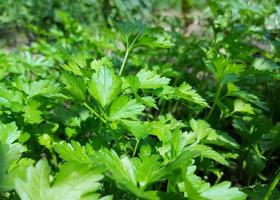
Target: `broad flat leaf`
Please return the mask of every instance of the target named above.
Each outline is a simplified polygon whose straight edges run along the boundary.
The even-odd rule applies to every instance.
[[[25,122],[32,124],[37,124],[41,123],[43,119],[42,119],[41,115],[44,113],[37,109],[42,105],[37,101],[33,100],[30,100],[27,105],[24,106],[24,113],[23,115]]]
[[[96,71],[100,70],[102,67],[106,67],[111,68],[113,67],[112,62],[106,57],[102,57],[101,59],[97,60],[93,60],[90,65],[90,67]]]
[[[21,161],[20,163],[20,158],[22,153],[26,150],[22,144],[14,142],[19,138],[20,134],[20,131],[18,131],[16,126],[15,123],[5,124],[1,124],[0,122],[0,161],[1,159],[0,166],[0,191],[8,191],[14,189],[14,186],[15,176],[18,175],[19,170],[15,170],[19,167],[24,170],[25,166]]]
[[[76,99],[81,101],[85,101],[86,84],[85,84],[81,78],[69,73],[64,73],[63,76],[63,82],[66,86],[66,89],[71,96]]]
[[[173,99],[178,100],[185,100],[191,104],[189,107],[194,110],[200,110],[203,108],[208,107],[208,105],[206,101],[198,94],[196,90],[192,89],[192,88],[189,84],[184,82],[178,87],[164,86],[162,91],[161,91],[157,94],[162,98],[169,100]]]
[[[235,85],[231,83],[230,82],[227,86],[227,96],[239,97],[240,98],[251,103],[252,104],[257,106],[264,110],[268,111],[268,108],[265,102],[261,101],[257,96],[248,92],[242,91]]]
[[[163,77],[162,77],[155,72],[154,71],[146,70],[143,69],[139,71],[136,76],[137,76],[139,80],[139,84],[141,89],[155,89],[160,88],[164,86],[169,84],[170,80],[169,78]]]
[[[61,67],[65,70],[69,72],[71,72],[76,75],[82,76],[83,74],[78,64],[74,62],[76,61],[72,60],[70,61],[66,64],[62,64]]]
[[[130,43],[134,38],[138,37],[138,38],[134,46],[136,47],[141,46],[143,46],[153,48],[170,48],[174,46],[174,45],[171,40],[171,36],[162,28],[161,27],[157,27],[149,28],[138,22],[133,23],[131,22],[127,22],[125,23],[121,23],[117,24],[117,28],[122,32],[124,37],[128,39]],[[121,10],[126,11],[125,7],[127,7],[127,5],[118,0],[118,5],[123,8],[124,9]],[[120,12],[123,13],[128,13],[126,12]],[[126,18],[130,18],[132,17],[128,17]]]
[[[171,157],[174,158],[175,158],[182,153],[185,146],[187,145],[188,139],[186,134],[181,132],[178,128],[177,130],[176,130],[172,133],[171,146],[171,155],[172,153]]]
[[[149,133],[149,124],[141,121],[122,120],[121,119],[121,123],[124,128],[128,130],[131,134],[135,136],[136,138],[141,139],[145,138]]]
[[[263,71],[263,70],[272,71],[279,69],[280,69],[280,66],[275,63],[271,60],[266,59],[262,58],[259,58],[255,59],[255,60],[253,64],[253,67],[258,70]]]
[[[172,135],[168,125],[165,124],[161,121],[154,121],[150,123],[150,130],[149,128],[150,134],[157,136],[161,142],[162,141],[164,143],[170,141],[172,137]]]
[[[219,163],[227,166],[229,165],[229,163],[222,154],[217,152],[217,151],[214,150],[210,147],[203,145],[195,145],[193,146],[189,146],[188,149],[191,150],[200,152],[200,154],[203,158],[204,157],[214,160]]]
[[[136,158],[133,160],[134,166],[135,164],[137,180],[139,184],[140,188],[145,189],[150,184],[155,182],[158,181],[163,178],[166,173],[166,169],[163,166],[161,162],[159,162],[159,158],[161,157],[154,155],[152,155],[148,157],[146,156],[141,156],[140,158]]]
[[[0,85],[0,104],[1,108],[3,106],[10,109],[15,112],[19,112],[22,111],[23,107],[23,93],[22,93],[18,91],[12,90],[8,90],[4,87],[1,87]]]
[[[7,124],[2,124],[0,121],[0,140],[2,143],[3,144],[11,144],[20,137],[20,132],[17,127],[15,123],[14,122]]]
[[[152,48],[170,48],[174,46],[174,45],[171,40],[171,36],[166,33],[163,28],[159,27],[155,27],[153,28],[146,28],[144,32],[141,35],[139,39],[136,44],[138,46],[146,46]]]
[[[83,165],[71,163],[64,164],[60,170],[55,177],[54,182],[51,187],[49,178],[50,172],[51,174],[51,169],[47,162],[48,161],[41,160],[34,166],[28,166],[26,173],[26,178],[24,179],[18,178],[16,181],[16,191],[22,200],[58,200],[62,199],[77,200],[86,198],[86,194],[94,192],[99,189],[100,185],[101,184],[97,182],[103,178],[99,169],[92,169]],[[98,199],[98,194],[94,195],[92,199]]]
[[[191,119],[189,123],[190,123],[190,127],[192,128],[193,132],[197,134],[197,138],[198,142],[206,137],[213,132],[215,132],[215,130],[211,128],[209,124],[205,121],[203,120],[199,120]]]
[[[256,113],[254,112],[254,108],[250,105],[252,104],[246,103],[241,99],[236,99],[234,102],[234,108],[233,112],[242,113],[252,114]]]
[[[217,57],[219,58],[215,58],[211,61],[206,61],[206,65],[209,70],[214,74],[216,79],[219,83],[223,85],[228,83],[231,82],[233,82],[232,83],[237,81],[240,75],[244,70],[244,66],[237,64],[232,63],[227,59],[223,57]]]
[[[144,104],[146,104],[144,105],[150,108],[154,108],[158,110],[158,105],[157,107],[155,99],[151,96],[144,96],[146,97],[142,97],[141,99],[143,103]]]
[[[146,107],[139,103],[134,99],[132,100],[127,96],[120,96],[120,97],[113,101],[113,102],[110,107],[109,114],[109,118],[113,121],[123,119],[131,118],[133,119],[137,117],[137,115],[141,114],[142,112],[145,108]]]
[[[238,190],[240,189],[233,187],[231,189],[230,185],[231,186],[230,182],[226,181],[213,186],[207,190],[202,193],[200,195],[206,199],[213,200],[245,200],[247,196],[246,194]]]
[[[135,168],[133,164],[127,156],[123,156],[121,159],[114,150],[102,149],[101,150],[97,152],[94,156],[96,166],[97,165],[104,165],[107,171],[108,170],[109,172],[108,177],[114,180],[119,188],[130,191],[137,194],[140,191],[137,186],[137,182]]]
[[[25,174],[26,170],[29,166],[34,164],[34,161],[30,159],[24,158],[18,159],[14,159],[17,157],[13,157],[14,161],[10,166],[7,173],[3,176],[3,180],[1,185],[1,179],[0,182],[0,191],[9,191],[15,189],[15,182],[18,177],[24,178],[26,177]],[[8,154],[7,156],[11,157],[9,156],[12,156]],[[4,161],[3,159],[2,161]]]
[[[104,165],[106,169],[109,173],[107,174],[108,178],[113,179],[118,187],[123,190],[130,192],[136,196],[142,199],[157,200],[164,199],[163,196],[166,195],[166,197],[174,197],[173,194],[166,193],[160,194],[156,191],[144,191],[144,187],[151,183],[160,179],[166,171],[163,169],[157,167],[161,167],[157,160],[157,157],[148,157],[141,161],[136,159],[138,161],[132,160],[137,163],[132,162],[131,159],[126,156],[119,158],[119,157],[114,150],[102,149],[94,155],[96,165]],[[148,171],[139,171],[137,175],[138,168],[139,169]],[[138,187],[141,183],[142,189]],[[146,172],[148,174],[143,174]],[[138,184],[138,179],[140,181]]]
[[[137,76],[133,76],[131,75],[125,78],[125,79],[128,83],[130,87],[134,93],[137,93],[138,88],[139,90],[140,84],[139,80]]]
[[[214,144],[218,146],[224,147],[229,149],[234,148],[238,148],[240,146],[234,138],[233,138],[226,132],[218,130],[214,130],[216,131],[214,132],[209,133],[209,134],[202,143],[209,144]]]
[[[189,166],[186,173],[184,182],[180,183],[179,182],[179,187],[180,191],[184,191],[184,196],[189,198],[187,199],[194,200],[245,200],[247,195],[239,190],[239,189],[234,187],[230,187],[231,183],[226,181],[210,187],[210,184],[204,181],[198,176],[194,174],[197,167],[193,166]]]
[[[236,148],[239,146],[235,139],[225,132],[213,129],[207,122],[203,120],[199,120],[191,119],[190,121],[190,125],[193,131],[196,135],[197,142],[201,141],[203,143],[215,144],[216,145],[229,148]]]
[[[79,142],[73,141],[72,140],[70,145],[70,143],[63,142],[54,144],[54,148],[55,150],[63,160],[68,161],[92,165],[92,161],[87,152],[85,147],[80,145]]]
[[[207,102],[188,84],[184,82],[175,90],[175,94],[174,94],[176,98],[180,98],[186,100],[191,103],[196,104],[197,104],[203,108],[208,106]]]
[[[56,176],[54,184],[52,186],[53,192],[56,196],[56,199],[67,199],[71,200],[82,199],[98,199],[99,195],[96,193],[92,194],[92,192],[96,192],[100,187],[101,185],[99,182],[103,177],[101,169],[92,169],[89,167],[85,167],[84,165],[80,165],[75,163],[65,163],[62,167]]]
[[[199,176],[195,175],[196,166],[191,165],[187,167],[186,173],[184,177],[184,181],[178,184],[179,190],[184,192],[184,196],[187,197],[192,200],[205,200],[205,198],[202,198],[200,195],[201,192],[205,191],[210,188],[210,184],[202,180]]]
[[[52,96],[56,95],[59,91],[59,87],[58,84],[54,83],[53,81],[47,80],[39,80],[41,81],[36,81],[31,83],[28,87],[25,87],[23,88],[25,93],[28,94],[29,98],[31,98],[38,95],[47,96]]]
[[[115,99],[119,92],[121,87],[121,81],[119,77],[114,73],[113,69],[108,67],[102,66],[93,74],[92,78],[89,83],[88,88],[89,92],[93,98],[95,98],[99,104],[103,107],[104,107],[108,105]]]

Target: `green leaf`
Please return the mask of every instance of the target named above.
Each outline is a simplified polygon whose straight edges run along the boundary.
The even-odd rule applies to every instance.
[[[261,71],[273,71],[279,69],[280,69],[280,66],[275,63],[271,60],[266,59],[262,58],[258,58],[254,60],[253,66],[254,68]]]
[[[114,73],[113,69],[108,67],[102,66],[93,74],[88,86],[89,93],[90,93],[92,97],[96,99],[99,104],[103,107],[104,107],[110,104],[116,97],[119,93],[121,86],[121,81],[119,77]]]
[[[228,83],[231,82],[233,82],[232,83],[237,81],[240,75],[244,70],[244,66],[237,64],[232,63],[227,59],[221,56],[221,57],[214,58],[214,60],[210,61],[206,61],[206,65],[209,70],[214,74],[216,79],[219,83],[223,85]]]
[[[175,90],[175,94],[174,94],[176,98],[180,98],[186,100],[191,103],[196,104],[197,104],[203,108],[208,107],[208,105],[206,101],[188,84],[184,82]]]
[[[24,98],[23,97],[23,93],[22,93],[18,91],[12,90],[8,90],[4,87],[1,87],[1,84],[0,87],[0,106],[3,106],[10,109],[14,112],[18,112],[22,111],[23,107],[23,102]]]
[[[165,176],[167,171],[166,170],[163,166],[161,162],[159,162],[159,158],[161,157],[154,155],[150,155],[152,156],[141,156],[140,158],[136,158],[133,160],[134,166],[135,164],[137,180],[139,184],[140,188],[144,189],[148,187],[150,184],[156,182],[160,180]]]
[[[69,94],[74,98],[81,101],[85,101],[86,85],[81,78],[69,73],[64,73],[63,76],[63,82],[66,86],[66,89]]]
[[[48,161],[41,160],[34,166],[29,166],[26,172],[26,178],[24,179],[18,178],[16,181],[16,191],[22,200],[55,200],[66,199],[73,200],[84,199],[88,193],[96,192],[100,188],[100,183],[98,183],[103,177],[99,169],[92,169],[83,165],[76,164],[72,163],[68,163],[63,165],[60,170],[57,174],[54,179],[54,183],[51,185],[49,178],[51,171],[51,169],[47,162]],[[92,199],[98,199],[97,193]]]
[[[149,133],[149,124],[144,122],[138,121],[125,120],[121,120],[121,122],[122,126],[135,136],[136,138],[141,139],[146,138]]]
[[[200,195],[206,199],[213,200],[245,200],[247,195],[240,191],[238,190],[240,189],[233,187],[234,188],[230,188],[230,182],[227,181],[220,183],[210,188],[202,193]]]
[[[213,129],[210,126],[207,122],[203,120],[199,120],[191,119],[190,121],[190,125],[192,129],[196,136],[197,142],[201,141],[203,143],[215,144],[216,145],[229,148],[236,148],[239,146],[235,139],[225,132]]]
[[[2,143],[3,144],[11,144],[16,141],[19,137],[21,132],[18,129],[15,123],[14,122],[7,124],[2,124],[0,121],[0,140]]]
[[[231,83],[230,82],[227,86],[227,96],[229,96],[238,97],[251,103],[252,104],[257,106],[264,110],[268,111],[268,108],[265,102],[261,101],[260,98],[253,94],[251,94],[248,92],[242,91],[235,85]]]
[[[139,80],[137,76],[133,76],[131,75],[127,77],[126,76],[126,81],[127,81],[130,87],[134,93],[137,93],[138,88],[139,90],[140,84]]]
[[[59,92],[59,88],[58,84],[54,83],[53,81],[47,80],[39,80],[41,81],[36,81],[31,83],[28,87],[23,88],[24,91],[27,95],[28,93],[29,98],[31,98],[39,95],[44,96],[53,96],[55,95]]]
[[[1,124],[0,122],[0,161],[1,159],[0,166],[0,191],[8,191],[14,189],[14,185],[15,177],[20,174],[20,170],[25,168],[25,164],[22,162],[20,162],[20,158],[22,153],[26,151],[26,150],[22,144],[15,142],[20,136],[20,131],[17,130],[17,126],[13,123],[7,124]]]
[[[38,124],[42,122],[43,120],[41,116],[44,113],[37,109],[42,105],[37,101],[33,100],[30,100],[27,105],[24,106],[24,113],[23,115],[25,122],[32,124]]]
[[[178,184],[179,190],[184,192],[184,196],[187,197],[192,200],[206,200],[200,196],[200,193],[210,188],[210,184],[202,180],[199,176],[195,175],[196,166],[191,165],[187,167],[186,174],[185,173],[183,182],[179,183]]]
[[[96,165],[104,165],[106,169],[109,172],[108,177],[114,180],[119,188],[130,191],[133,193],[138,193],[139,191],[138,187],[137,186],[137,182],[135,168],[133,164],[127,156],[123,156],[121,159],[114,150],[102,149],[101,150],[97,152],[94,156]]]
[[[254,108],[250,105],[252,104],[246,103],[241,99],[236,99],[234,102],[234,108],[233,112],[235,113],[238,112],[236,113],[241,113],[254,114],[255,113]]]
[[[161,121],[152,121],[150,124],[150,130],[149,128],[150,134],[157,136],[161,142],[162,141],[164,143],[169,142],[171,140],[172,136],[171,132],[168,125],[165,124]]]
[[[222,154],[221,154],[214,150],[210,147],[203,145],[201,145],[197,144],[199,145],[189,146],[188,149],[191,150],[200,152],[200,154],[203,158],[204,157],[214,160],[219,163],[227,166],[229,165],[229,163]]]
[[[170,48],[174,46],[174,45],[171,40],[171,36],[165,32],[163,28],[159,27],[155,27],[153,28],[146,28],[144,32],[141,35],[139,39],[136,44],[138,46],[144,46],[152,48]]]
[[[187,83],[184,82],[178,87],[164,86],[162,91],[161,91],[157,94],[162,98],[169,100],[173,99],[178,100],[186,100],[189,104],[190,102],[189,108],[195,110],[201,110],[201,108],[209,107],[206,101],[198,94],[196,90],[192,89],[192,87]]]
[[[54,148],[55,150],[63,160],[68,161],[84,164],[88,164],[91,165],[92,163],[92,161],[86,150],[86,148],[80,145],[79,142],[73,141],[72,140],[70,145],[70,143],[63,142],[54,144]]]
[[[62,64],[61,67],[65,70],[69,72],[71,72],[75,74],[76,75],[82,76],[83,74],[81,70],[79,65],[75,62],[76,61],[72,59],[66,64]]]
[[[169,78],[163,77],[162,77],[155,72],[153,71],[141,69],[137,74],[136,76],[137,76],[139,80],[139,84],[141,89],[155,89],[160,88],[164,86],[169,84],[170,80]]]
[[[159,109],[157,105],[156,106],[156,102],[154,98],[150,96],[146,96],[141,98],[142,101],[145,105],[146,106],[150,108],[154,108],[158,110]]]
[[[114,100],[110,107],[109,112],[109,114],[110,120],[114,121],[117,120],[130,118],[135,119],[137,116],[138,115],[142,113],[142,112],[145,108],[146,107],[139,103],[137,103],[135,99],[131,100],[128,96],[121,96]]]
[[[202,180],[201,178],[194,174],[196,167],[194,166],[189,166],[187,169],[184,182],[180,183],[179,182],[179,187],[180,191],[184,191],[185,197],[188,197],[188,199],[193,200],[245,200],[247,195],[239,190],[239,189],[234,187],[230,187],[230,183],[226,181],[210,187],[210,184]]]

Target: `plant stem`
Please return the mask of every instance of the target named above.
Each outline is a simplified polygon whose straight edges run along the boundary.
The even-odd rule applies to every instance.
[[[130,52],[129,48],[126,48],[126,52],[121,66],[119,73],[119,75],[121,75],[123,71],[125,65],[129,54],[129,50]]]
[[[276,173],[276,176],[273,181],[270,185],[268,190],[267,191],[265,195],[264,200],[269,200],[270,197],[273,191],[277,185],[280,179],[280,168],[279,168]]]
[[[128,38],[126,38],[126,51],[121,67],[119,73],[119,75],[121,75],[123,71],[128,58],[128,56],[133,47],[135,43],[138,39],[140,36],[140,34],[137,34],[137,35],[134,39],[130,45],[129,44]]]
[[[212,115],[217,103],[218,103],[219,98],[220,96],[221,90],[222,88],[220,83],[218,83],[217,91],[216,92],[213,105],[212,105],[211,109],[208,114],[206,118],[208,120]]]
[[[106,120],[103,118],[93,109],[85,102],[84,105],[86,107],[96,116],[103,122],[106,123]]]
[[[134,149],[132,156],[133,158],[135,155],[137,150],[140,140],[136,139],[136,143]]]

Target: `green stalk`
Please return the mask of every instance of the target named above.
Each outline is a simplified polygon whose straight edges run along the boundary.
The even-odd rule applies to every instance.
[[[212,105],[211,109],[208,114],[206,118],[208,120],[212,115],[217,103],[218,103],[218,102],[220,95],[222,87],[220,83],[218,83],[217,91],[216,92],[213,105]]]
[[[103,122],[106,123],[106,120],[103,118],[93,109],[85,102],[84,105],[86,107],[90,110],[91,114],[92,113],[97,117]]]
[[[279,168],[276,173],[276,176],[273,181],[269,187],[269,188],[266,193],[264,197],[264,200],[269,200],[270,197],[273,191],[277,185],[280,179],[280,168]]]
[[[128,56],[133,47],[135,43],[138,39],[140,36],[140,34],[137,34],[137,35],[134,39],[130,45],[129,44],[128,38],[126,38],[126,51],[121,67],[119,73],[119,75],[120,77],[123,71],[128,58]]]
[[[137,150],[140,140],[136,139],[136,143],[134,149],[132,156],[133,158],[135,155]]]

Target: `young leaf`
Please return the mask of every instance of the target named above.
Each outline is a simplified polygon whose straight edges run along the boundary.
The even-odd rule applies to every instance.
[[[84,164],[88,164],[90,165],[92,164],[92,160],[91,159],[87,153],[86,148],[80,145],[79,142],[73,141],[70,143],[72,144],[64,142],[58,143],[55,144],[54,147],[55,150],[63,160],[68,161]]]
[[[171,36],[166,33],[163,28],[159,27],[155,27],[153,28],[146,28],[142,35],[140,37],[136,44],[136,45],[141,46],[146,46],[152,48],[170,48],[174,46],[174,45],[171,40]]]
[[[47,162],[48,161],[41,160],[34,166],[29,166],[26,172],[26,179],[18,178],[16,181],[15,187],[16,191],[22,200],[58,200],[66,198],[66,199],[73,200],[83,199],[88,193],[96,192],[100,187],[100,183],[97,182],[103,178],[99,169],[92,169],[83,165],[71,163],[64,164],[60,170],[55,177],[54,183],[51,185],[49,180],[49,176],[51,172],[51,169]],[[98,199],[99,195],[95,194],[93,199]]]
[[[110,119],[113,121],[117,120],[130,118],[135,119],[137,116],[138,115],[142,113],[142,112],[145,108],[146,107],[139,103],[137,103],[135,99],[131,100],[128,96],[121,96],[114,100],[110,107],[109,114]]]
[[[130,160],[127,156],[120,158],[114,150],[102,149],[94,155],[96,165],[104,165],[107,171],[108,169],[109,173],[109,178],[112,178],[121,189],[130,191],[133,193],[137,193],[138,191],[136,175],[135,168]]]
[[[96,71],[92,76],[92,78],[89,83],[88,88],[89,92],[93,98],[95,98],[99,104],[103,107],[104,107],[108,105],[115,99],[119,92],[121,87],[121,81],[119,77],[114,73],[113,69],[108,67],[103,66],[96,70]]]
[[[145,70],[143,69],[139,71],[136,76],[137,76],[139,80],[139,84],[141,89],[155,89],[160,88],[164,86],[169,84],[170,80],[171,79],[164,77],[159,76],[161,75],[156,74],[156,72],[148,70]]]
[[[207,68],[213,73],[217,81],[222,85],[232,82],[232,83],[237,81],[240,75],[244,70],[244,66],[242,65],[232,63],[227,59],[223,57],[216,57],[218,58],[214,58],[211,63],[211,61],[207,61],[206,64]]]
[[[188,84],[184,82],[175,90],[175,94],[174,94],[176,98],[180,98],[186,100],[191,103],[196,104],[197,104],[203,108],[207,107],[208,105],[206,101]]]
[[[234,108],[233,112],[236,113],[243,113],[252,114],[256,113],[254,112],[254,108],[250,105],[252,104],[246,103],[242,100],[240,99],[236,99],[234,102]]]
[[[247,195],[240,191],[238,190],[240,189],[233,187],[234,188],[230,188],[230,182],[226,181],[213,186],[207,190],[202,193],[201,192],[201,197],[211,200],[225,200],[223,199],[232,200],[245,200]]]
[[[189,146],[188,149],[191,150],[200,152],[200,154],[203,158],[204,157],[214,160],[219,163],[227,166],[229,165],[229,163],[222,154],[221,154],[209,147],[204,145],[195,145],[193,146]]]
[[[27,105],[25,105],[23,109],[24,109],[24,113],[23,115],[25,122],[33,124],[37,124],[41,123],[43,119],[42,119],[41,115],[44,113],[37,109],[42,105],[37,101],[33,100],[30,100]]]
[[[81,101],[85,101],[86,84],[85,84],[81,78],[69,73],[64,73],[63,75],[63,79],[62,79],[64,84],[66,85],[66,89],[69,94],[74,98]]]
[[[52,81],[48,80],[39,80],[41,81],[36,81],[31,83],[28,87],[24,87],[23,89],[26,94],[28,94],[29,98],[30,98],[34,97],[38,95],[47,96],[52,96],[56,95],[59,91],[59,87],[58,84],[57,84]]]
[[[231,148],[236,148],[239,146],[235,139],[233,138],[225,132],[219,131],[212,128],[210,126],[207,122],[203,120],[199,120],[191,119],[190,121],[190,125],[193,131],[196,135],[197,141],[198,142],[202,140],[202,143],[206,143],[213,144],[224,147]]]
[[[152,155],[148,157],[144,156],[139,157],[141,158],[135,158],[133,161],[134,164],[136,169],[137,178],[140,188],[144,189],[147,187],[152,183],[160,180],[165,176],[167,171],[166,170],[163,166],[161,162],[159,162],[159,156],[153,155]]]
[[[149,124],[144,122],[144,123],[140,121],[123,120],[121,120],[121,122],[122,126],[135,136],[136,138],[141,139],[145,138],[149,133]]]
[[[15,142],[20,136],[20,131],[17,130],[17,126],[13,123],[7,124],[1,124],[0,122],[0,161],[1,159],[0,166],[0,191],[8,191],[14,189],[14,186],[15,176],[20,175],[20,169],[25,169],[25,165],[24,162],[20,162],[20,158],[22,153],[26,150],[22,144]]]

